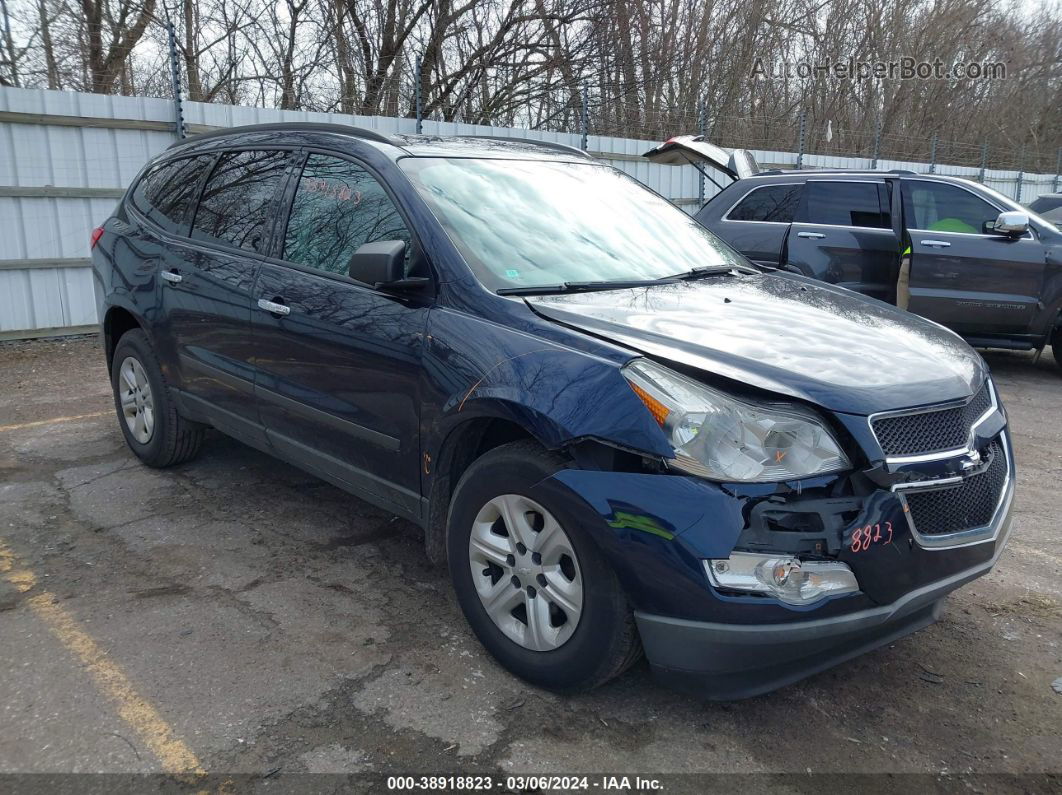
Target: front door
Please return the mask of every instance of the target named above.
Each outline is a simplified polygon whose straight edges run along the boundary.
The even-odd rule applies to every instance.
[[[310,154],[298,179],[286,228],[278,231],[282,242],[275,251],[279,256],[263,264],[255,288],[252,320],[257,403],[271,443],[282,456],[401,514],[416,517],[420,512],[419,399],[420,360],[429,303],[422,297],[387,294],[346,276],[351,255],[364,243],[380,240],[404,240],[412,253],[412,236],[388,193],[370,172],[351,160],[324,154]],[[418,262],[414,251],[409,262]]]
[[[1044,248],[1033,230],[1018,239],[983,232],[985,222],[994,222],[1001,209],[964,187],[928,180],[904,179],[903,184],[903,206],[906,231],[911,250],[910,293],[909,310],[942,324],[968,337],[1027,334],[1037,314],[1045,267]]]
[[[786,242],[786,263],[789,269],[894,304],[899,262],[899,243],[892,227],[888,184],[883,180],[809,180],[805,186],[805,196],[797,221],[791,225]]]

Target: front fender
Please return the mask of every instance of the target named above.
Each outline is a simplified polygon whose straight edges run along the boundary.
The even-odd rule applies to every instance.
[[[593,438],[652,457],[669,458],[675,455],[663,432],[621,374],[619,363],[462,313],[441,311],[432,313],[423,361],[433,399],[426,402],[423,419],[428,451],[438,446],[454,426],[476,416],[504,417],[515,421],[551,450],[580,439]]]

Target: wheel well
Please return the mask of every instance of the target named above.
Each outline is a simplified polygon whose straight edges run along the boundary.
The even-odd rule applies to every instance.
[[[104,324],[104,329],[107,364],[109,369],[112,363],[114,351],[122,335],[131,330],[141,328],[140,324],[132,313],[120,307],[114,307],[108,311]]]
[[[490,450],[513,441],[535,438],[528,431],[515,422],[501,419],[484,418],[469,421],[455,428],[446,439],[431,467],[435,474],[431,490],[428,516],[425,528],[425,542],[427,555],[433,563],[442,564],[446,559],[445,533],[450,501],[454,489],[467,468],[477,459]]]

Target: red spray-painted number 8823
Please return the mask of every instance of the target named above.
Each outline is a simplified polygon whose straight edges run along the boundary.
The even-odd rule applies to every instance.
[[[852,534],[851,551],[855,553],[866,551],[873,544],[890,544],[893,537],[893,527],[891,521],[858,527]]]

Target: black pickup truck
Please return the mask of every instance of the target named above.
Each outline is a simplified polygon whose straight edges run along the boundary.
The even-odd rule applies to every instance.
[[[694,215],[697,220],[757,264],[797,272],[895,304],[952,329],[976,347],[1039,350],[1051,343],[1056,360],[1062,367],[1062,232],[1055,225],[986,186],[965,179],[900,171],[760,170],[752,157],[740,150],[731,153],[694,136],[678,136],[645,154],[653,162],[676,165],[692,164],[719,186],[705,166],[727,175],[730,181]]]

